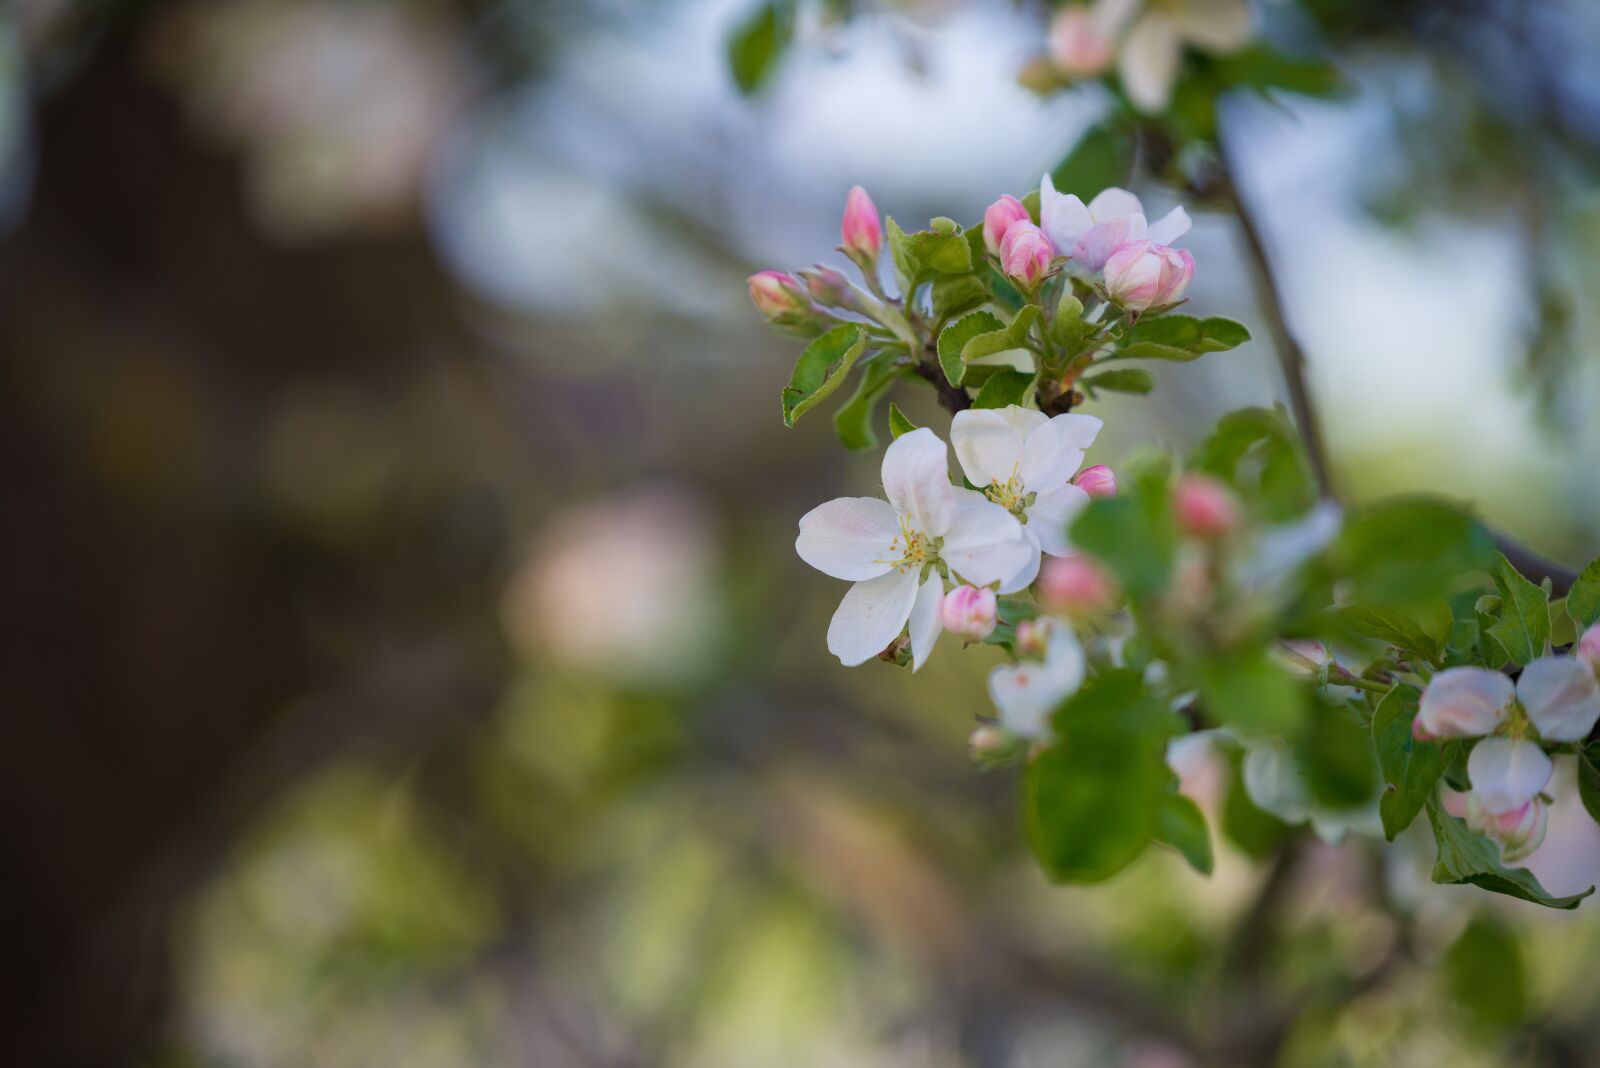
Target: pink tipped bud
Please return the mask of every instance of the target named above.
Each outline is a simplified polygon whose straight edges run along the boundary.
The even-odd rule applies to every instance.
[[[1105,465],[1094,465],[1079,472],[1071,481],[1084,491],[1092,498],[1103,497],[1114,497],[1118,489],[1113,471]]]
[[[811,298],[823,305],[835,307],[851,307],[853,302],[853,287],[844,274],[834,268],[819,266],[812,270],[798,272]]]
[[[1236,497],[1225,484],[1210,476],[1191,473],[1181,476],[1173,492],[1173,506],[1178,525],[1186,534],[1203,539],[1215,539],[1225,537],[1238,529],[1242,522],[1242,513]]]
[[[749,276],[748,285],[751,299],[760,312],[770,320],[780,320],[804,315],[810,307],[806,291],[797,279],[787,273],[773,270],[764,270]]]
[[[1007,232],[1014,223],[1027,221],[1031,221],[1028,211],[1014,196],[1003,195],[985,210],[983,218],[983,233],[985,244],[991,254],[999,255],[1002,242]]]
[[[997,618],[996,594],[993,589],[961,585],[946,594],[940,605],[940,620],[943,627],[972,641],[981,641],[989,636],[995,629]]]
[[[1574,646],[1574,655],[1585,662],[1598,673],[1600,673],[1600,622],[1597,622],[1586,630]]]
[[[975,756],[989,756],[1004,752],[1014,746],[1013,738],[1005,731],[998,727],[986,723],[974,728],[969,737],[969,748]]]
[[[1096,77],[1109,68],[1114,57],[1114,45],[1110,36],[1087,6],[1073,5],[1062,9],[1052,22],[1049,33],[1049,50],[1051,58],[1061,72],[1075,79]]]
[[[1320,642],[1308,639],[1285,639],[1280,646],[1274,646],[1271,651],[1277,661],[1291,673],[1303,677],[1319,676],[1330,662],[1331,658],[1327,648]]]
[[[1104,267],[1106,289],[1111,298],[1129,310],[1137,312],[1174,303],[1185,293],[1194,273],[1194,259],[1188,251],[1155,244],[1146,239],[1124,243],[1112,252]]]
[[[1019,220],[1009,226],[1001,243],[999,255],[1003,272],[1015,282],[1027,289],[1033,289],[1040,283],[1048,271],[1055,252],[1049,240],[1040,228],[1029,221]]]
[[[1090,617],[1104,614],[1114,607],[1116,592],[1112,580],[1098,564],[1084,556],[1048,557],[1043,562],[1038,581],[1041,600],[1048,609],[1073,617]]]
[[[841,223],[842,244],[844,249],[870,261],[876,261],[882,246],[882,228],[879,214],[872,200],[863,188],[858,185],[850,189]]]

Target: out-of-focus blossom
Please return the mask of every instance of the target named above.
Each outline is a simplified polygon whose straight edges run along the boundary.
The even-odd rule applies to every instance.
[[[994,631],[997,620],[996,596],[993,589],[962,584],[948,592],[941,603],[939,619],[945,629],[973,641],[982,641]]]
[[[1446,669],[1435,675],[1424,691],[1412,727],[1413,736],[1420,740],[1477,736],[1491,733],[1506,718],[1515,695],[1514,683],[1499,671],[1471,666],[1459,666]]]
[[[1314,831],[1326,842],[1337,845],[1350,831],[1377,836],[1383,832],[1375,798],[1368,804],[1349,809],[1329,809],[1313,798],[1297,761],[1282,740],[1262,739],[1250,741],[1242,769],[1242,780],[1247,794],[1256,806],[1293,825],[1310,822]]]
[[[1186,249],[1176,249],[1144,239],[1127,243],[1116,249],[1104,264],[1106,289],[1110,296],[1125,308],[1137,312],[1174,303],[1184,294],[1193,276],[1195,264],[1192,256]]]
[[[880,253],[883,241],[881,220],[877,208],[862,186],[856,185],[850,190],[841,222],[841,237],[843,249],[859,262],[874,263]]]
[[[1104,189],[1086,205],[1076,194],[1061,194],[1055,188],[1048,172],[1041,180],[1040,193],[1041,227],[1059,255],[1070,257],[1075,267],[1087,273],[1100,272],[1114,252],[1128,242],[1147,239],[1156,244],[1169,246],[1189,231],[1191,222],[1184,208],[1177,206],[1155,223],[1148,223],[1139,198],[1129,191],[1115,187]]]
[[[1010,225],[1000,246],[1001,268],[1010,279],[1027,289],[1032,289],[1040,283],[1048,271],[1054,255],[1051,243],[1040,228],[1028,221],[1022,220]]]
[[[1072,479],[1073,484],[1084,490],[1091,498],[1115,496],[1117,491],[1116,479],[1113,470],[1105,465],[1094,465],[1081,471]]]
[[[1002,242],[1013,223],[1031,221],[1028,211],[1018,199],[1008,194],[1002,196],[985,210],[983,218],[983,233],[985,244],[991,254],[999,255]]]
[[[1191,472],[1180,477],[1173,490],[1173,510],[1178,525],[1186,534],[1203,539],[1214,539],[1224,537],[1239,529],[1243,521],[1243,514],[1236,496],[1226,484],[1210,476]]]
[[[954,415],[951,436],[959,463],[971,484],[1022,522],[1024,534],[1033,551],[1016,574],[1007,576],[999,591],[1005,594],[1029,586],[1038,572],[1041,551],[1059,556],[1068,552],[1067,526],[1088,503],[1088,492],[1070,482],[1103,424],[1097,417],[1074,413],[1049,417],[1036,410],[1014,405],[1001,409],[968,409]]]
[[[793,276],[785,272],[767,269],[753,274],[748,278],[748,289],[752,301],[760,312],[771,321],[781,321],[787,318],[805,314],[809,309],[810,303],[806,288]]]
[[[1048,734],[1050,715],[1059,703],[1077,691],[1084,679],[1086,664],[1083,651],[1071,629],[1064,625],[1050,626],[1042,662],[1029,661],[995,668],[989,677],[989,692],[998,710],[1001,724],[1018,735],[1038,739]]]
[[[1104,11],[1073,3],[1059,10],[1051,23],[1048,36],[1049,56],[1058,70],[1073,80],[1097,77],[1111,67],[1115,52],[1114,27],[1109,26]]]
[[[1540,798],[1535,797],[1512,809],[1497,813],[1490,810],[1482,798],[1475,792],[1466,799],[1465,818],[1469,828],[1498,842],[1502,848],[1504,861],[1510,863],[1523,859],[1536,850],[1543,842],[1548,828],[1548,808]]]
[[[1114,584],[1103,568],[1087,557],[1075,555],[1049,558],[1043,562],[1038,579],[1039,593],[1042,603],[1051,610],[1072,617],[1093,617],[1106,613],[1115,605],[1116,591]]]
[[[896,439],[885,452],[881,480],[888,498],[840,498],[817,507],[800,519],[796,551],[805,562],[832,577],[855,582],[834,615],[828,631],[828,649],[848,667],[864,663],[884,650],[909,623],[914,668],[921,667],[940,631],[939,609],[944,589],[935,565],[942,562],[954,577],[983,587],[1006,579],[1025,567],[1033,547],[1010,512],[976,492],[950,484],[946,445],[928,428],[918,428]]]
[[[1050,616],[1019,620],[1015,629],[1015,650],[1019,656],[1042,657],[1048,645],[1049,636],[1057,622]]]
[[[1323,673],[1332,659],[1328,649],[1321,642],[1308,639],[1289,639],[1270,650],[1274,659],[1290,672],[1298,676],[1307,677]]]
[[[579,669],[631,681],[669,681],[695,672],[714,656],[718,611],[717,547],[708,518],[694,497],[672,489],[649,488],[576,508],[553,521],[508,584],[502,603],[503,624],[514,647],[530,657],[549,656]]]
[[[1098,0],[1094,10],[1102,24],[1118,29],[1133,22],[1119,46],[1118,75],[1130,100],[1140,109],[1150,114],[1166,110],[1180,70],[1186,45],[1210,54],[1223,55],[1239,50],[1250,40],[1253,30],[1248,0],[1168,0],[1146,3],[1141,0]]]
[[[1585,630],[1574,646],[1573,655],[1588,664],[1595,671],[1600,674],[1600,623],[1596,623]]]

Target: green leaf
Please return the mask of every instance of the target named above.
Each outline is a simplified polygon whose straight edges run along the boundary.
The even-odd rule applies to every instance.
[[[1091,395],[1098,390],[1145,395],[1154,389],[1155,383],[1154,377],[1150,372],[1135,368],[1119,368],[1106,371],[1080,380],[1080,384],[1090,391]]]
[[[1585,567],[1574,583],[1566,599],[1567,610],[1580,632],[1600,621],[1600,558]]]
[[[1167,715],[1161,705],[1143,692],[1137,674],[1113,670],[1093,678],[1057,711],[1054,722],[1062,740],[1036,757],[1028,768],[1024,797],[1024,810],[1030,842],[1047,875],[1060,882],[1100,882],[1131,864],[1157,834],[1172,775],[1164,760],[1165,735],[1147,726]]]
[[[1249,649],[1214,654],[1201,660],[1195,668],[1203,708],[1219,722],[1232,726],[1248,734],[1272,734],[1295,737],[1305,725],[1305,693],[1289,674],[1262,650]]]
[[[1025,620],[1037,618],[1041,610],[1037,604],[1031,601],[1015,599],[1000,599],[997,604],[997,624],[986,639],[982,643],[1012,648],[1015,641],[1015,631],[1018,624]]]
[[[1490,538],[1475,518],[1452,503],[1429,497],[1396,497],[1351,512],[1332,551],[1339,573],[1348,578],[1352,602],[1374,607],[1417,610],[1447,596],[1465,574],[1487,570],[1494,559]]]
[[[931,307],[936,320],[951,319],[981,306],[989,301],[989,294],[977,276],[972,274],[944,275],[934,280],[931,287]]]
[[[1068,288],[1061,295],[1054,317],[1049,326],[1048,335],[1052,344],[1070,356],[1081,350],[1084,340],[1094,327],[1082,320],[1083,304]]]
[[[1486,890],[1558,909],[1573,909],[1594,891],[1593,886],[1579,894],[1563,897],[1552,897],[1531,873],[1523,868],[1507,869],[1501,865],[1497,848],[1490,840],[1469,830],[1463,821],[1446,813],[1438,796],[1428,799],[1426,808],[1438,848],[1438,856],[1432,872],[1432,881],[1443,884],[1472,884]]]
[[[1502,554],[1495,553],[1496,561],[1491,574],[1499,593],[1501,602],[1499,617],[1488,631],[1512,660],[1524,666],[1545,653],[1550,634],[1550,626],[1547,591],[1522,576]]]
[[[839,387],[864,349],[867,337],[865,329],[858,324],[846,323],[827,331],[807,345],[798,358],[789,383],[783,390],[782,397],[784,424],[790,427],[806,412]]]
[[[912,423],[898,408],[892,401],[889,407],[889,421],[891,438],[896,439],[906,433],[917,428],[916,424]]]
[[[969,365],[972,361],[1024,346],[1030,329],[1039,314],[1038,305],[1025,305],[1016,314],[1010,323],[1000,329],[974,336],[965,342],[961,352],[961,360]]]
[[[1322,60],[1290,56],[1261,43],[1214,61],[1215,76],[1225,85],[1247,85],[1262,89],[1279,89],[1304,95],[1321,97],[1335,95],[1344,88],[1344,81],[1337,68]]]
[[[854,394],[834,415],[834,423],[837,435],[847,449],[858,451],[870,450],[877,446],[877,438],[872,425],[878,405],[894,383],[898,369],[890,358],[885,357],[874,360],[865,367]]]
[[[949,225],[949,229],[921,231],[907,236],[907,241],[911,254],[918,262],[922,271],[944,275],[969,275],[973,268],[970,247],[964,233],[951,220],[941,220]]]
[[[913,254],[907,234],[892,217],[886,215],[884,219],[885,240],[895,266],[901,287],[909,300],[912,290],[921,270],[921,264]]]
[[[1444,962],[1453,997],[1474,1024],[1489,1030],[1504,1030],[1520,1022],[1527,1013],[1528,1003],[1524,962],[1513,932],[1500,919],[1481,914],[1472,920],[1446,954]]]
[[[1224,803],[1221,821],[1223,834],[1251,858],[1259,861],[1271,855],[1292,830],[1289,825],[1255,805],[1244,786],[1239,767],[1235,765]]]
[[[1129,330],[1113,354],[1114,358],[1151,359],[1187,362],[1206,354],[1234,348],[1251,339],[1248,330],[1238,322],[1222,317],[1198,318],[1177,313],[1141,320]]]
[[[1093,498],[1071,527],[1071,542],[1078,548],[1098,558],[1114,575],[1123,589],[1136,599],[1159,594],[1165,587],[1175,553],[1176,535],[1170,513],[1168,472],[1164,459],[1156,462],[1125,467],[1122,473],[1123,490],[1117,497]]]
[[[1089,128],[1071,151],[1051,172],[1052,181],[1058,191],[1065,194],[1075,194],[1086,202],[1107,187],[1126,185],[1132,168],[1134,149],[1133,140],[1129,131],[1099,125]]]
[[[1174,793],[1168,796],[1161,810],[1157,833],[1158,840],[1175,848],[1200,874],[1211,875],[1213,868],[1213,850],[1204,815],[1194,801],[1183,795]]]
[[[728,42],[728,59],[730,71],[737,87],[746,96],[752,95],[768,82],[778,67],[792,39],[795,13],[792,0],[767,0],[750,13],[733,29]]]
[[[1578,754],[1578,779],[1580,799],[1591,818],[1600,824],[1600,742],[1580,747]]]
[[[1382,698],[1373,717],[1372,735],[1386,787],[1378,805],[1385,835],[1391,841],[1411,824],[1432,796],[1443,771],[1443,752],[1438,742],[1417,742],[1412,735],[1412,725],[1421,695],[1413,686],[1398,685]]]
[[[1021,372],[1006,370],[993,376],[983,385],[973,403],[973,408],[978,409],[1004,408],[1010,405],[1021,405],[1027,393],[1033,384],[1035,376]]]
[[[1337,613],[1342,622],[1358,633],[1375,638],[1436,664],[1440,662],[1453,635],[1455,623],[1449,604],[1442,598],[1420,606],[1413,612],[1353,605],[1339,609]]]
[[[962,359],[962,352],[967,343],[975,338],[1005,330],[1005,324],[990,311],[977,311],[964,316],[946,326],[939,336],[937,344],[939,360],[948,381],[955,386],[962,385],[965,369]]]
[[[1278,522],[1301,516],[1316,500],[1316,490],[1301,448],[1299,435],[1280,410],[1247,407],[1224,416],[1210,436],[1192,454],[1187,465],[1192,469],[1207,473],[1229,484],[1256,510],[1266,518]]]
[[[1302,739],[1296,747],[1296,758],[1312,796],[1322,805],[1334,809],[1346,809],[1369,803],[1378,787],[1379,768],[1374,758],[1372,737],[1368,723],[1357,718],[1350,706],[1319,702],[1307,720]]]

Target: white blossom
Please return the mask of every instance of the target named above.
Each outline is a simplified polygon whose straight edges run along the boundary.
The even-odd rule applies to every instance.
[[[1121,245],[1140,240],[1148,240],[1157,245],[1168,246],[1188,232],[1192,223],[1183,207],[1176,207],[1154,223],[1148,223],[1139,197],[1126,190],[1114,186],[1101,191],[1086,206],[1077,195],[1058,193],[1048,172],[1041,180],[1040,193],[1041,227],[1059,255],[1071,258],[1074,265],[1083,271],[1093,273],[1102,270],[1110,257]]]
[[[1224,55],[1241,49],[1253,35],[1252,18],[1247,0],[1099,0],[1094,4],[1097,24],[1119,28],[1132,24],[1121,41],[1118,58],[1118,75],[1129,99],[1141,110],[1153,114],[1167,109],[1180,70],[1186,45],[1211,54]]]
[[[1049,732],[1049,718],[1059,704],[1078,690],[1084,679],[1087,662],[1082,649],[1070,627],[1045,619],[1050,627],[1042,661],[1028,661],[994,668],[989,679],[989,692],[998,710],[1001,724],[1016,734],[1031,738],[1046,737]]]

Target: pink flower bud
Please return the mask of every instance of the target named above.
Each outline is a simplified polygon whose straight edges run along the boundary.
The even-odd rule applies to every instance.
[[[852,306],[853,286],[842,272],[830,267],[819,266],[812,270],[798,272],[812,299],[825,306],[848,307]]]
[[[1189,535],[1204,539],[1215,539],[1227,536],[1239,528],[1242,522],[1242,514],[1238,501],[1231,489],[1217,479],[1202,474],[1188,473],[1180,477],[1173,491],[1173,508],[1179,527]]]
[[[842,245],[847,251],[855,253],[869,261],[875,261],[882,247],[882,228],[879,214],[872,200],[861,186],[856,185],[849,191],[841,224]]]
[[[1015,747],[1015,739],[1009,733],[994,725],[982,724],[975,728],[969,736],[969,748],[974,756],[993,756],[1001,754]]]
[[[996,595],[993,589],[961,585],[946,594],[940,606],[940,621],[945,629],[974,641],[981,641],[989,636],[995,628],[997,617]]]
[[[1517,807],[1501,813],[1491,812],[1475,792],[1467,796],[1465,819],[1469,828],[1495,840],[1502,846],[1504,862],[1515,862],[1528,856],[1542,844],[1548,828],[1548,808],[1538,796]]]
[[[1056,621],[1049,616],[1019,621],[1016,627],[1015,649],[1019,654],[1037,657],[1044,657],[1048,648],[1050,635]]]
[[[1099,497],[1115,497],[1117,490],[1116,481],[1113,471],[1105,465],[1094,465],[1079,472],[1071,481],[1084,491],[1092,498]]]
[[[1032,289],[1037,286],[1047,273],[1054,255],[1054,250],[1049,240],[1040,228],[1029,221],[1019,220],[1009,226],[1000,246],[1001,268],[1007,276],[1025,288]]]
[[[1195,270],[1193,258],[1189,251],[1155,244],[1146,239],[1124,243],[1112,252],[1104,266],[1106,290],[1112,299],[1131,311],[1138,312],[1175,303],[1186,290]]]
[[[1578,640],[1573,649],[1574,655],[1585,662],[1600,675],[1600,621],[1589,627]]]
[[[1024,221],[1031,221],[1028,211],[1019,200],[1009,195],[1003,195],[985,210],[983,218],[983,233],[985,244],[991,254],[999,255],[1001,244],[1007,232],[1014,223]]]
[[[798,280],[788,273],[772,270],[764,270],[749,276],[748,285],[751,299],[761,313],[770,320],[776,320],[804,315],[810,307],[807,293]]]
[[[1074,617],[1090,617],[1104,614],[1114,606],[1116,593],[1112,580],[1098,564],[1084,556],[1045,557],[1038,580],[1041,601],[1050,610]]]
[[[1075,79],[1096,77],[1108,69],[1114,57],[1113,42],[1089,8],[1081,5],[1073,5],[1061,9],[1052,22],[1049,33],[1049,50],[1052,60],[1063,73]]]
[[[1318,641],[1307,639],[1285,639],[1281,646],[1274,646],[1271,651],[1275,659],[1292,674],[1303,677],[1318,675],[1329,663],[1331,658],[1327,648]]]

